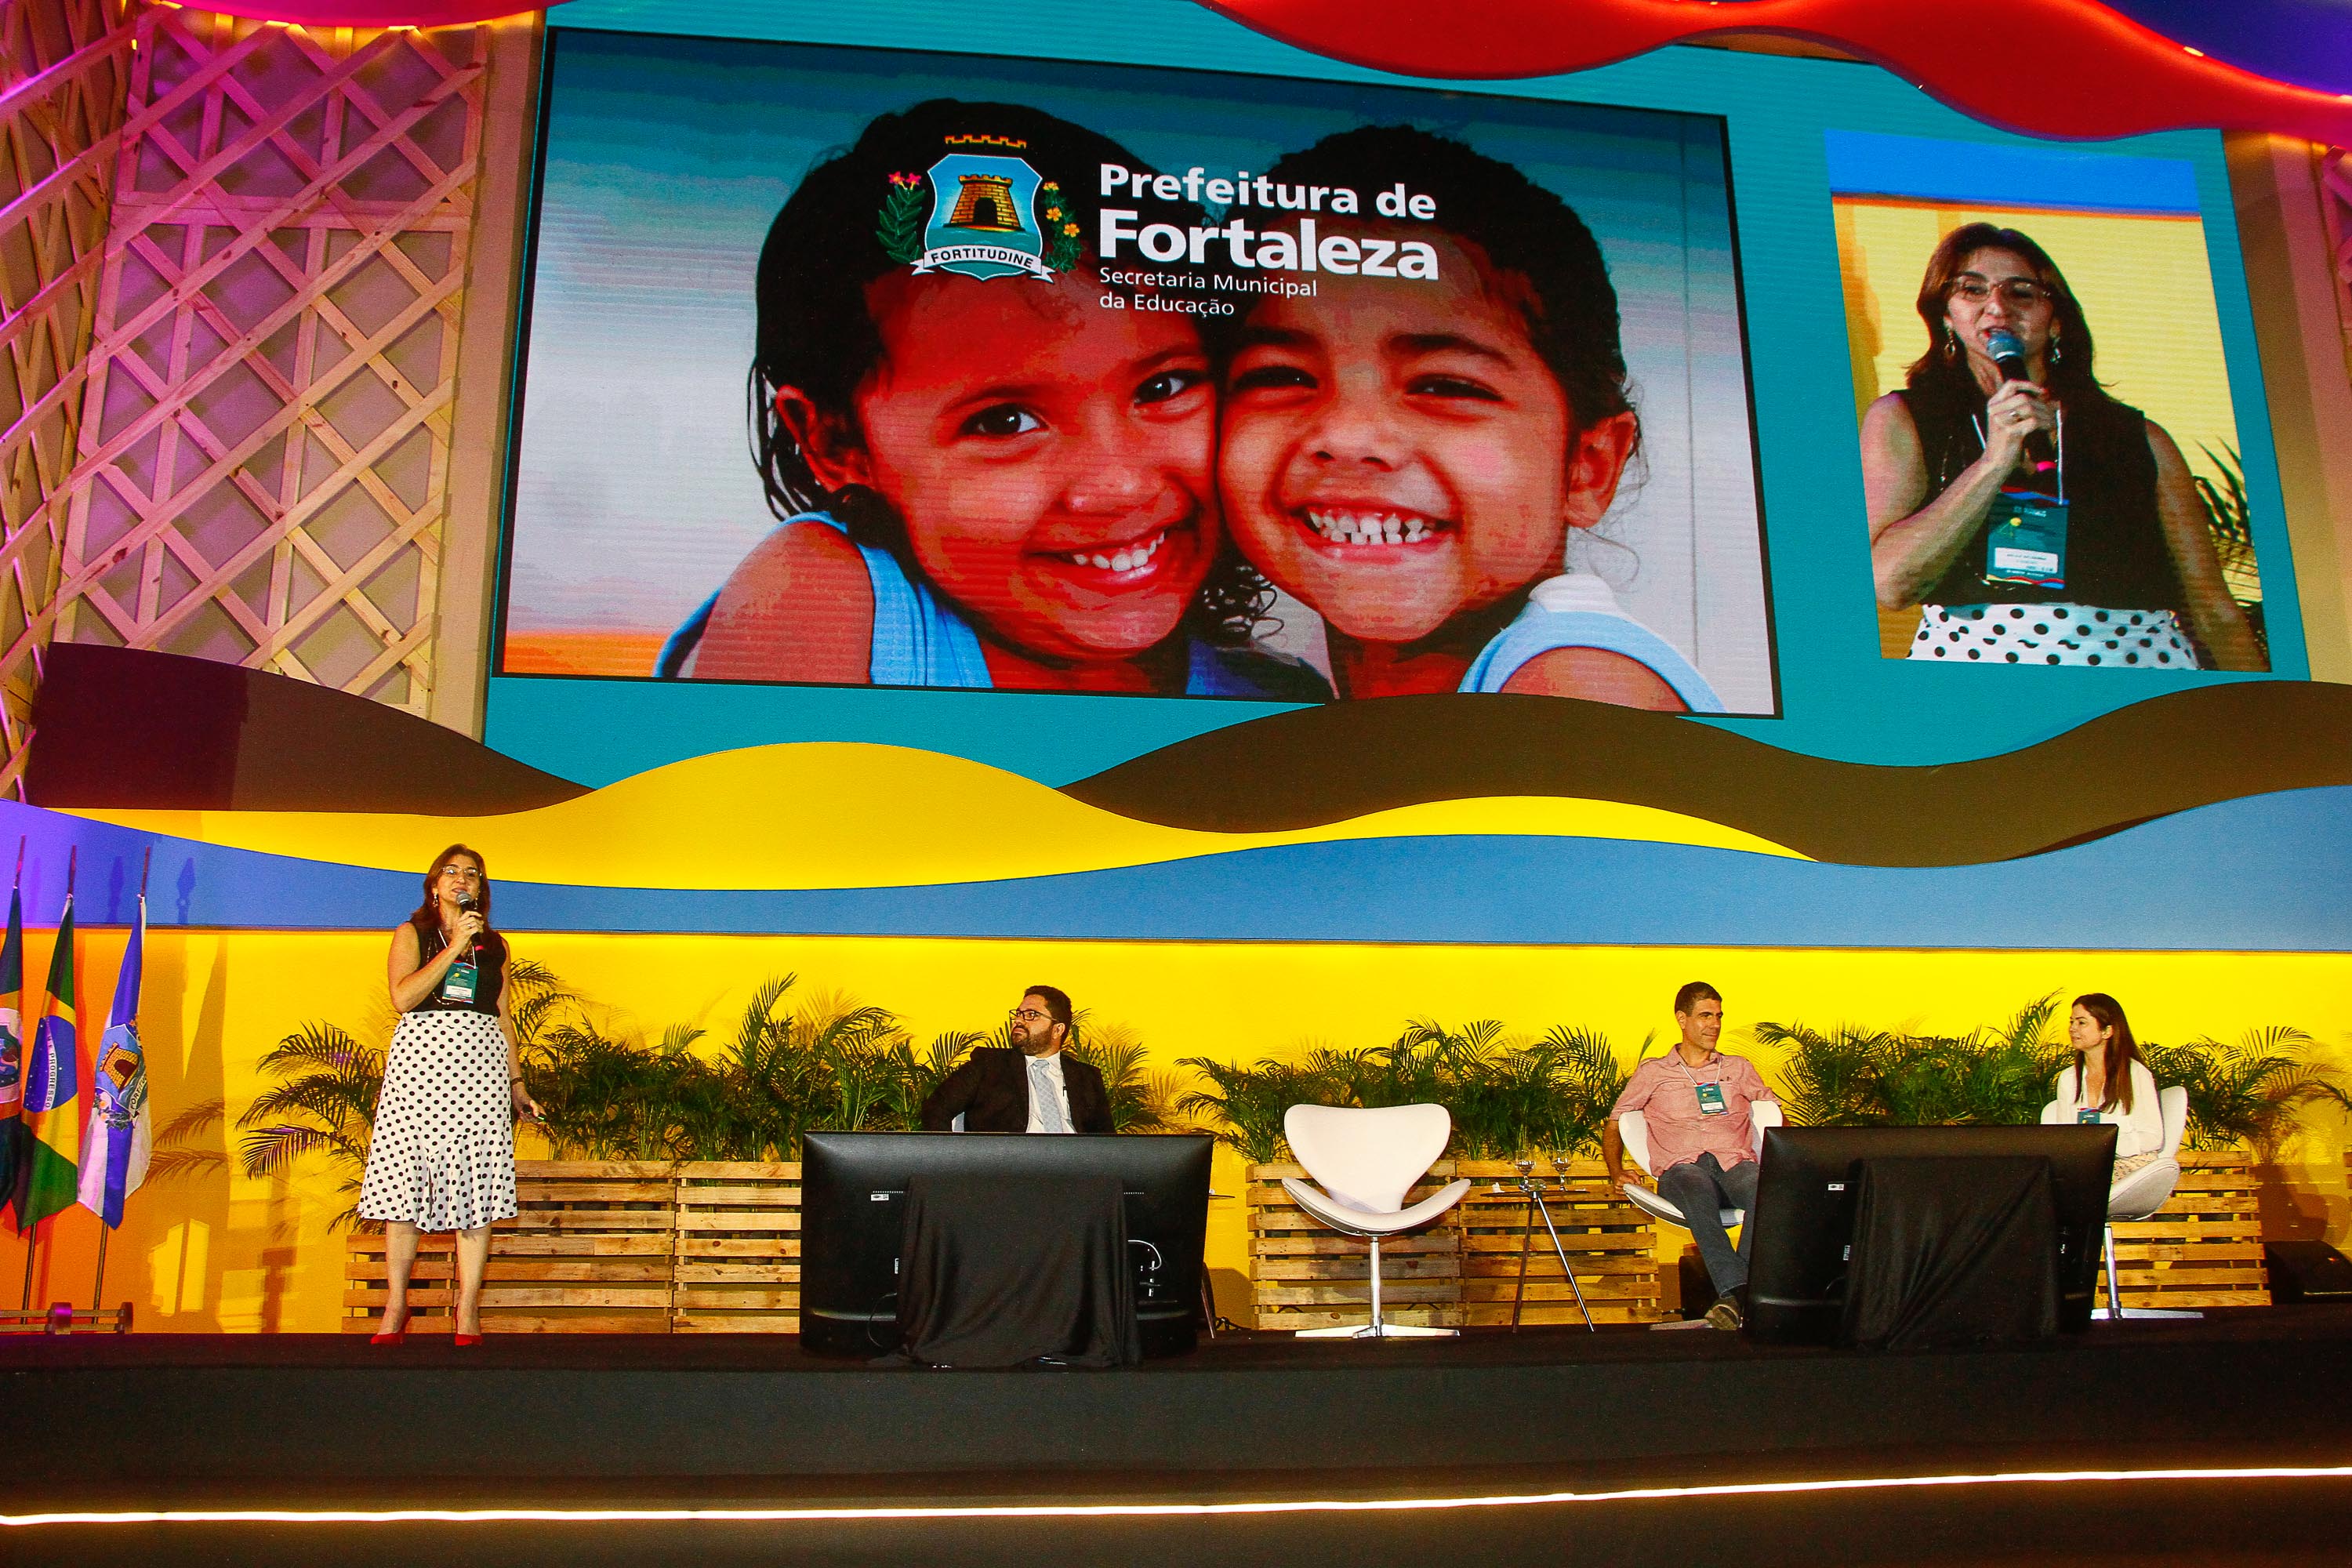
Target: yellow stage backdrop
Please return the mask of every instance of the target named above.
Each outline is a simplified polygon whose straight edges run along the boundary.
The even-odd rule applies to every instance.
[[[1735,1033],[1758,1018],[1958,1029],[1999,1021],[2042,993],[2105,989],[2121,997],[2144,1037],[2168,1043],[2285,1022],[2319,1035],[2323,1060],[2352,1068],[2343,999],[2352,993],[2352,955],[1711,949],[516,934],[517,952],[546,963],[629,1026],[729,1023],[761,978],[791,971],[809,991],[843,993],[897,1010],[919,1039],[944,1029],[990,1029],[1024,984],[1057,983],[1099,1018],[1133,1026],[1161,1069],[1185,1055],[1240,1059],[1388,1041],[1415,1015],[1457,1023],[1490,1016],[1533,1034],[1559,1022],[1605,1029],[1628,1062],[1648,1031],[1665,1031],[1674,987],[1702,976],[1726,991]],[[341,1237],[329,1221],[351,1201],[323,1162],[282,1179],[250,1181],[219,1164],[193,1178],[154,1181],[134,1196],[108,1255],[106,1298],[134,1301],[143,1329],[184,1331],[331,1331],[340,1316]],[[383,1025],[384,934],[160,931],[151,934],[142,1024],[159,1126],[189,1104],[225,1098],[231,1124],[197,1138],[196,1147],[233,1155],[236,1115],[262,1086],[254,1064],[280,1037],[316,1019],[364,1034]],[[2264,1215],[2273,1233],[2346,1237],[2352,1226],[2345,1188],[2343,1119],[2322,1111],[2283,1153]],[[32,1284],[34,1300],[89,1300],[99,1225],[79,1208],[59,1218]],[[1238,1200],[1213,1200],[1208,1257],[1236,1317],[1244,1236]],[[85,931],[79,955],[92,1034],[121,955],[122,931]],[[0,1291],[21,1279],[24,1248],[12,1234],[0,1243]],[[37,931],[28,940],[27,973],[45,973],[51,936]],[[1221,1152],[1215,1190],[1238,1193],[1238,1166]]]

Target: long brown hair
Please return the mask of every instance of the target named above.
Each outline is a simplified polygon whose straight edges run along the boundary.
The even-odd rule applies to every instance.
[[[462,843],[455,843],[434,858],[423,878],[423,900],[408,919],[422,934],[428,931],[438,931],[440,926],[438,900],[435,893],[435,883],[443,867],[446,866],[453,856],[463,855],[472,859],[481,873],[477,909],[483,920],[485,932],[488,932],[491,918],[492,887],[486,862],[478,851]]]
[[[1979,388],[1967,366],[1965,351],[1946,332],[1948,294],[1969,256],[1987,248],[2006,250],[2025,259],[2052,295],[2054,319],[2053,345],[2059,349],[2055,363],[2046,363],[2046,384],[2060,399],[2097,400],[2107,396],[2094,376],[2095,342],[2080,304],[2056,263],[2039,244],[2020,231],[1983,222],[1962,225],[1944,237],[1929,258],[1916,303],[1928,335],[1927,351],[1906,369],[1906,384],[1915,389],[1933,382],[1959,383],[1971,396]]]
[[[2098,1025],[2114,1032],[2105,1050],[2105,1100],[2100,1110],[2129,1115],[2133,1110],[2132,1065],[2146,1065],[2120,1004],[2107,994],[2093,993],[2075,997],[2073,1005],[2082,1007]],[[2085,1068],[2084,1052],[2074,1052],[2075,1100],[2081,1102]]]

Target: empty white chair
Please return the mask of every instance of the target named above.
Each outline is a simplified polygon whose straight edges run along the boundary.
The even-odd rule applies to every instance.
[[[2107,1284],[2108,1319],[2200,1319],[2203,1313],[2181,1309],[2125,1308],[2121,1305],[2115,1264],[2113,1226],[2116,1221],[2134,1222],[2147,1219],[2163,1207],[2176,1189],[2182,1173],[2177,1157],[2185,1131],[2189,1098],[2185,1087],[2170,1086],[2158,1090],[2164,1141],[2158,1159],[2111,1185],[2104,1237],[2104,1256]],[[2041,1120],[2045,1124],[2058,1124],[2065,1121],[2055,1100],[2044,1106]]]
[[[1641,1110],[1631,1110],[1619,1117],[1620,1139],[1628,1155],[1645,1175],[1654,1175],[1651,1163],[1646,1119]],[[1628,1201],[1666,1224],[1687,1229],[1687,1221],[1681,1208],[1655,1192],[1630,1183],[1624,1187]],[[1765,1129],[1783,1125],[1782,1110],[1778,1103],[1759,1101],[1750,1104],[1752,1146],[1760,1159]],[[1720,1222],[1727,1230],[1744,1223],[1743,1211],[1727,1207],[1719,1211]]]
[[[1384,1237],[1413,1229],[1437,1218],[1461,1200],[1472,1184],[1460,1178],[1417,1204],[1402,1206],[1407,1192],[1442,1153],[1451,1131],[1450,1113],[1438,1104],[1368,1109],[1296,1104],[1286,1112],[1285,1131],[1294,1154],[1314,1183],[1284,1177],[1283,1185],[1305,1212],[1331,1229],[1370,1241],[1371,1303],[1368,1325],[1301,1331],[1298,1337],[1443,1337],[1458,1331],[1384,1323],[1381,1306],[1381,1243]]]

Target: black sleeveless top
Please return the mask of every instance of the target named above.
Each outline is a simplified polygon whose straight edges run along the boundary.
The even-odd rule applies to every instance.
[[[2055,591],[1983,579],[1990,518],[1980,524],[1941,576],[1922,595],[1922,602],[1937,605],[2072,603],[2115,609],[2186,610],[2186,600],[2158,516],[2156,462],[2148,446],[2146,417],[2138,409],[2105,398],[2066,405],[2064,411],[2064,484],[2068,512],[2065,587]],[[1978,427],[1984,416],[1987,396],[1970,381],[1964,389],[1941,383],[1898,390],[1918,432],[1931,500],[1949,486],[1985,449]]]
[[[474,1000],[467,1003],[444,999],[439,983],[410,1011],[419,1013],[430,1010],[467,1010],[496,1016],[499,1012],[508,951],[502,935],[486,930],[476,942],[474,953],[477,973]],[[420,937],[420,963],[429,963],[448,944],[437,920],[418,921],[413,917],[409,923]]]

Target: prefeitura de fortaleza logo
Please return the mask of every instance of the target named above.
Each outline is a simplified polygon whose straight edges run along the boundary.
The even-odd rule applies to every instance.
[[[1023,142],[987,136],[950,136],[945,142],[950,149],[986,148],[990,151],[950,151],[925,174],[893,174],[876,232],[887,256],[920,272],[944,271],[981,279],[1024,276],[1049,279],[1076,260],[1081,229],[1057,183],[1045,180],[1017,152],[1026,146]],[[929,185],[928,210],[921,199]]]

